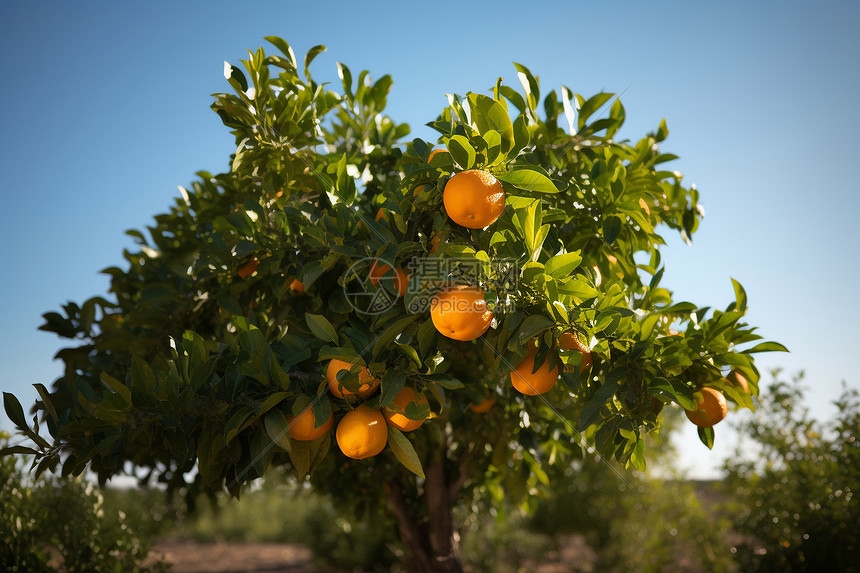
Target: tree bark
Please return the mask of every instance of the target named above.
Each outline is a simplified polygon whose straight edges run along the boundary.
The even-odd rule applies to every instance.
[[[424,487],[428,509],[429,521],[429,543],[433,553],[432,557],[437,571],[447,573],[462,573],[462,566],[459,543],[455,538],[452,517],[452,509],[454,500],[449,498],[449,491],[445,471],[445,462],[447,458],[447,439],[443,437],[436,457],[427,469]]]
[[[400,484],[395,481],[388,482],[389,504],[397,519],[399,536],[408,553],[410,573],[459,573],[463,571],[458,539],[453,526],[452,509],[455,499],[450,493],[445,472],[445,465],[447,450],[447,442],[444,438],[432,461],[425,470],[424,497],[427,504],[428,518],[426,524],[420,524],[410,510],[403,497]]]
[[[409,571],[416,573],[435,573],[428,553],[426,541],[416,520],[410,511],[403,497],[400,484],[395,481],[387,483],[389,498],[389,505],[397,519],[399,537],[407,550],[409,565]]]

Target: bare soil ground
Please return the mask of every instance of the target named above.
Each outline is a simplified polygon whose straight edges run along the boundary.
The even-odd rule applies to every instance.
[[[311,551],[303,546],[294,544],[276,543],[200,542],[182,539],[162,539],[153,544],[150,555],[153,560],[161,559],[171,564],[173,573],[340,573],[334,569],[316,567]],[[559,552],[548,554],[546,563],[529,563],[526,569],[535,573],[593,573],[596,555],[581,535],[567,537]]]
[[[292,544],[216,542],[206,543],[177,539],[166,539],[155,542],[149,555],[155,559],[162,558],[171,565],[173,573],[320,573],[320,569],[314,566],[311,551],[305,547]]]

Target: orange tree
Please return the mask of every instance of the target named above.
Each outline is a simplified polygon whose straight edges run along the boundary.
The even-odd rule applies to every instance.
[[[660,227],[679,232],[688,242],[702,215],[698,191],[662,165],[676,157],[659,149],[668,132],[665,124],[635,143],[615,139],[626,115],[622,103],[607,92],[586,99],[564,86],[541,99],[538,78],[516,63],[521,91],[499,81],[487,94],[448,95],[448,106],[429,125],[441,134],[435,145],[418,139],[400,144],[410,127],[382,115],[392,80],[386,75],[374,82],[338,63],[342,93],[314,81],[308,67],[324,47],[314,47],[300,63],[285,40],[269,37],[280,55],[251,52],[243,70],[225,63],[225,77],[235,93],[216,94],[214,107],[238,145],[225,174],[198,173],[198,178],[144,234],[130,230],[140,249],[124,253],[126,268],[110,267],[111,294],[45,314],[45,329],[76,342],[58,354],[66,369],[50,390],[40,383],[31,424],[15,396],[4,395],[6,414],[31,442],[4,451],[34,454],[33,468],[77,475],[88,467],[102,481],[123,471],[192,493],[227,490],[233,495],[277,465],[350,507],[393,514],[413,571],[458,571],[461,567],[451,510],[466,493],[484,491],[529,508],[549,481],[545,467],[569,464],[589,447],[629,467],[645,467],[644,434],[659,427],[660,411],[670,402],[695,411],[705,387],[743,407],[752,407],[759,377],[751,354],[783,348],[771,341],[741,348],[760,337],[743,322],[747,295],[734,280],[735,301],[723,312],[676,300],[661,283]],[[698,430],[707,446],[714,442],[713,419]],[[727,381],[729,369],[745,377],[748,392]]]

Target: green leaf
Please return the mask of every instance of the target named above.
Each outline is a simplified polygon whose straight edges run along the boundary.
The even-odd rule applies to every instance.
[[[410,324],[420,316],[416,314],[413,314],[399,320],[390,325],[379,337],[375,343],[372,352],[372,356],[375,358],[386,347]]]
[[[616,216],[609,216],[604,221],[603,228],[604,238],[607,243],[610,244],[614,243],[620,233],[622,227],[622,223],[620,218]]]
[[[254,233],[254,228],[253,223],[248,215],[244,212],[233,212],[228,214],[225,218],[229,224],[247,236],[252,236]]]
[[[593,397],[583,406],[579,419],[579,431],[584,431],[600,418],[600,410],[612,397],[618,389],[618,382],[619,378],[617,375],[608,377],[604,385],[596,391]]]
[[[58,420],[58,416],[50,398],[50,395],[47,389],[44,385],[40,383],[36,383],[34,386],[39,394],[45,407],[47,411],[56,422]]]
[[[428,379],[438,384],[444,388],[453,390],[463,388],[465,387],[462,381],[447,375],[439,374],[435,374],[426,377]]]
[[[132,386],[138,392],[142,394],[153,394],[156,384],[156,377],[149,365],[144,360],[133,354],[132,359],[131,376]]]
[[[476,151],[467,138],[461,135],[454,135],[447,141],[447,147],[452,157],[459,166],[465,170],[470,169],[474,166],[476,157]]]
[[[233,439],[251,422],[254,412],[251,408],[245,407],[241,407],[230,418],[225,426],[225,443],[229,443]]]
[[[540,96],[539,86],[537,80],[533,75],[528,68],[515,62],[513,64],[518,72],[518,77],[525,91],[527,104],[530,110],[535,110]]]
[[[263,420],[264,427],[270,439],[277,445],[286,451],[290,451],[291,444],[289,438],[289,425],[283,412],[277,408],[273,408],[266,413]]]
[[[289,44],[281,38],[276,36],[265,36],[264,39],[272,44],[276,47],[286,56],[290,59],[294,69],[297,68],[297,60],[293,51]]]
[[[312,412],[315,419],[315,423],[314,428],[318,428],[324,425],[332,414],[331,406],[330,402],[324,395],[313,400],[311,403]]]
[[[621,315],[618,311],[612,310],[606,310],[598,314],[593,328],[595,332],[600,332],[609,327],[612,322],[617,319],[620,319]]]
[[[233,66],[228,62],[224,61],[224,76],[228,81],[237,91],[246,92],[248,89],[248,84],[244,75],[240,69]]]
[[[11,446],[0,449],[0,457],[12,454],[36,454],[40,452],[31,448],[19,445]]]
[[[468,95],[472,113],[472,118],[481,136],[491,131],[498,132],[502,140],[501,151],[506,154],[514,145],[514,132],[511,120],[504,106],[488,96],[473,93]]]
[[[307,78],[310,79],[309,67],[312,61],[321,53],[326,51],[326,46],[322,45],[318,45],[313,47],[307,52],[304,63],[304,73]]]
[[[290,458],[297,476],[299,479],[303,479],[310,471],[312,460],[312,442],[295,440],[290,439],[291,445],[289,451]]]
[[[586,125],[587,119],[615,95],[612,93],[600,93],[593,96],[583,103],[580,108],[578,120],[578,127],[580,130]]]
[[[734,306],[734,310],[738,311],[742,311],[746,310],[747,306],[747,296],[744,289],[740,283],[732,277],[732,282],[736,298]]]
[[[683,314],[690,313],[696,310],[697,306],[693,303],[683,301],[674,304],[660,311],[665,314],[677,314],[679,313]]]
[[[130,389],[124,384],[111,376],[105,372],[101,372],[100,377],[102,383],[106,385],[122,398],[123,402],[127,405],[132,405],[132,398]]]
[[[571,296],[581,301],[595,298],[598,294],[598,292],[595,288],[581,280],[573,278],[559,285],[559,292],[563,294]]]
[[[386,372],[381,381],[381,391],[379,403],[379,407],[383,407],[389,405],[392,401],[395,395],[404,387],[406,380],[406,376],[404,373],[391,369]]]
[[[531,315],[525,319],[517,334],[517,340],[520,344],[524,344],[539,334],[554,326],[555,322],[543,315]]]
[[[421,478],[425,478],[425,476],[421,462],[413,446],[406,436],[399,430],[391,426],[388,426],[388,444],[395,456],[402,465]]]
[[[318,360],[324,360],[337,359],[351,364],[355,363],[361,366],[366,366],[366,363],[354,349],[347,347],[339,347],[325,346],[319,351]]]
[[[290,394],[286,392],[277,392],[268,396],[263,402],[260,407],[259,415],[262,415],[266,413],[270,410],[276,405],[283,401]]]
[[[648,393],[654,396],[667,398],[677,403],[686,409],[691,410],[696,409],[695,402],[682,392],[677,391],[669,381],[664,378],[655,378],[648,383]]]
[[[309,328],[315,337],[325,342],[332,342],[336,344],[338,343],[338,338],[335,329],[327,319],[321,315],[317,315],[309,313],[305,313],[305,318]]]
[[[272,443],[263,428],[257,428],[251,440],[250,450],[251,462],[255,472],[260,476],[264,475],[268,466],[272,453]]]
[[[494,174],[498,179],[506,182],[521,190],[529,192],[552,194],[561,192],[553,182],[545,175],[535,170],[526,168],[522,168],[503,173]]]
[[[708,449],[713,449],[715,438],[715,433],[712,427],[702,428],[704,427],[698,427],[698,435],[702,443],[708,447]]]
[[[574,109],[571,105],[571,100],[575,100],[573,92],[568,88],[562,84],[562,102],[565,116],[568,123],[568,131],[570,135],[575,135],[576,131],[576,113]]]
[[[348,67],[340,62],[336,62],[337,67],[338,71],[338,75],[342,82],[344,93],[349,99],[353,99],[352,86],[352,78],[351,73]]]
[[[433,346],[437,338],[437,331],[431,320],[429,319],[421,324],[418,329],[418,333],[419,351],[422,357],[426,357]]]
[[[12,422],[20,429],[25,430],[29,429],[22,406],[16,397],[12,394],[7,392],[3,392],[4,406],[7,415]]]
[[[641,437],[638,438],[630,459],[630,462],[637,471],[644,472],[646,468],[646,462],[644,452],[644,441]]]
[[[401,352],[406,356],[411,359],[414,364],[419,368],[423,365],[418,354],[416,350],[410,345],[401,343],[396,340],[395,339],[394,343]]]
[[[578,252],[574,252],[557,255],[549,259],[545,264],[545,272],[554,278],[561,278],[570,274],[574,269],[578,267],[582,260],[582,258]]]
[[[769,352],[773,351],[790,352],[786,347],[779,343],[771,341],[767,341],[759,344],[749,349],[741,351],[746,354],[749,354],[761,352]]]

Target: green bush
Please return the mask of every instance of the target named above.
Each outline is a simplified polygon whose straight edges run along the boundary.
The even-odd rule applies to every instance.
[[[761,406],[754,417],[737,425],[743,439],[736,454],[726,462],[727,484],[730,494],[737,499],[734,527],[748,538],[737,546],[738,559],[745,571],[773,572],[800,571],[860,571],[857,556],[860,551],[860,508],[853,498],[860,486],[860,395],[856,389],[845,389],[835,402],[838,412],[834,419],[823,423],[811,418],[804,405],[804,389],[799,375],[790,383],[780,381],[776,371],[774,382],[761,397]],[[749,458],[749,451],[757,452],[754,458]]]
[[[12,572],[46,572],[60,570],[72,573],[131,572],[162,571],[167,567],[159,562],[147,568],[142,564],[149,550],[148,539],[135,531],[121,511],[108,512],[104,510],[102,497],[95,486],[81,478],[61,479],[43,476],[33,479],[23,471],[21,461],[13,456],[2,456],[0,460],[0,570]],[[9,436],[0,431],[0,446],[5,446]]]
[[[570,533],[582,535],[597,552],[595,570],[655,572],[662,571],[732,571],[736,568],[725,537],[730,523],[704,508],[698,499],[694,485],[686,481],[654,478],[638,473],[619,472],[603,460],[588,457],[553,482],[557,487],[554,494],[540,501],[528,528],[557,537]]]

